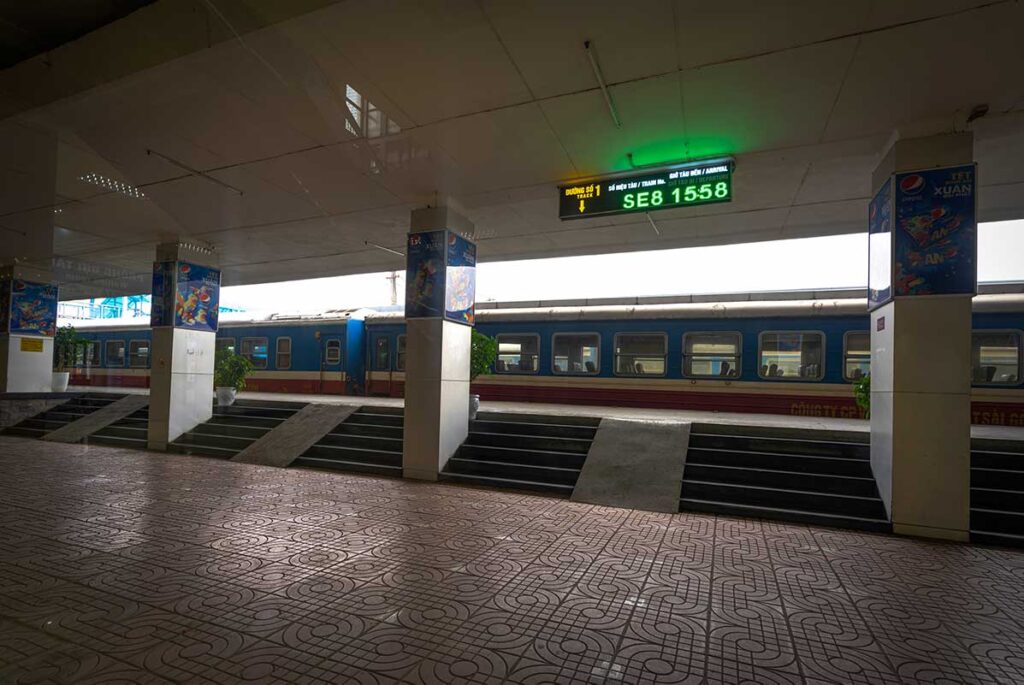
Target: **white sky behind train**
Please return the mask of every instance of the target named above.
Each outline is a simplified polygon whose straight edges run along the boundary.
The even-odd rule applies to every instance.
[[[747,292],[857,287],[866,287],[868,266],[866,233],[732,245],[503,262],[484,263],[478,268],[477,301],[513,301]],[[224,287],[220,303],[243,312],[222,314],[222,320],[261,318],[273,313],[312,314],[334,309],[391,304],[391,287],[387,272],[266,284]],[[1024,281],[1024,220],[982,224],[979,228],[979,279],[983,282]],[[404,304],[405,272],[399,272],[398,304]]]
[[[823,288],[866,287],[867,271],[867,233],[837,236],[718,246],[505,262],[483,263],[477,270],[477,301],[500,301],[748,292]],[[244,309],[246,314],[230,318],[246,318],[274,313],[315,313],[329,309],[390,304],[391,288],[386,272],[269,284],[226,287],[222,293],[222,305]],[[1024,220],[982,224],[979,229],[979,280],[984,281],[1024,281]],[[404,273],[399,272],[398,301],[404,303]]]

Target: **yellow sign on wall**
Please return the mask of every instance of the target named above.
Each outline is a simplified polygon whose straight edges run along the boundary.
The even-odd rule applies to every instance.
[[[23,352],[43,352],[43,340],[40,338],[23,338],[20,339],[20,350]]]

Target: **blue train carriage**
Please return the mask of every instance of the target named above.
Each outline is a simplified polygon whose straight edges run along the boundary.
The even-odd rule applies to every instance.
[[[316,316],[272,316],[264,320],[238,321],[222,321],[216,337],[216,347],[233,349],[250,360],[256,369],[247,380],[247,391],[323,394],[364,394],[364,309],[328,311]],[[70,382],[76,385],[122,387],[149,387],[150,331],[148,326],[105,325],[100,322],[81,325],[78,332],[91,341],[78,361]]]
[[[856,418],[863,417],[853,398],[852,384],[870,370],[870,331],[863,290],[761,294],[731,301],[724,297],[652,298],[648,300],[561,303],[480,304],[477,314],[478,329],[498,339],[499,355],[492,374],[478,378],[473,389],[485,399],[494,400],[603,405]],[[974,422],[1024,426],[1024,387],[1021,380],[1021,342],[1024,325],[1024,296],[1017,294],[984,294],[975,299],[972,408]],[[376,312],[367,315],[367,391],[374,395],[401,396],[404,388],[405,341],[403,316],[396,312]]]

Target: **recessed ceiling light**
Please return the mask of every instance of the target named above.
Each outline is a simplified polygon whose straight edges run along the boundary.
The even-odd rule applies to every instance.
[[[106,177],[96,173],[90,173],[79,176],[79,180],[110,190],[118,192],[128,197],[141,199],[146,197],[144,193],[138,188],[117,180]]]

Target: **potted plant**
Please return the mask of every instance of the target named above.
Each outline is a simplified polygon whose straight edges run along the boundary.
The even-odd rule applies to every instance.
[[[871,391],[870,374],[863,376],[854,383],[854,390],[855,400],[858,407],[863,411],[865,418],[870,418]]]
[[[227,348],[222,348],[216,352],[215,358],[214,381],[217,404],[221,406],[230,406],[235,400],[237,392],[246,387],[246,376],[252,372],[254,367],[249,359]]]
[[[489,374],[497,356],[498,346],[496,339],[480,333],[475,328],[472,330],[471,345],[470,370],[470,382],[474,381],[480,374]],[[471,393],[469,417],[471,421],[475,418],[480,406],[480,395]]]
[[[79,335],[72,325],[57,328],[54,338],[53,372],[51,390],[58,393],[67,391],[70,375],[70,371],[74,366],[78,352],[88,344],[88,340]]]

